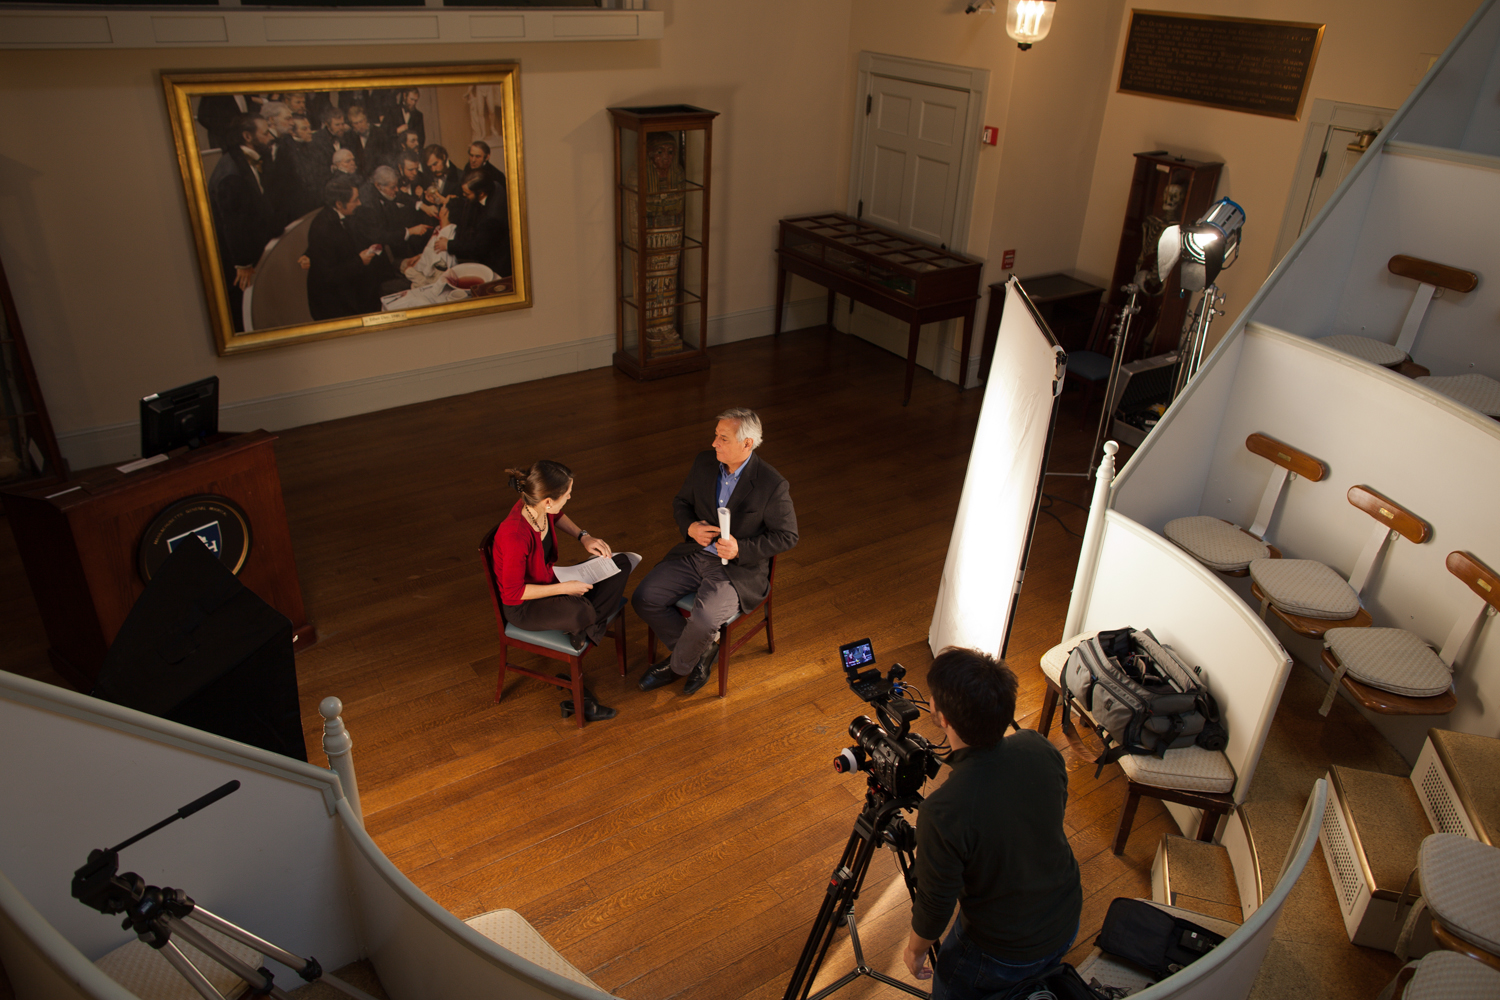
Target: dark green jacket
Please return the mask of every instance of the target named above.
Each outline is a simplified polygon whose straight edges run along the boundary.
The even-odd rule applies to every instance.
[[[986,953],[1008,962],[1038,961],[1068,944],[1078,925],[1082,900],[1079,869],[1062,826],[1067,796],[1067,772],[1061,754],[1036,731],[1022,730],[983,750],[964,748],[950,758],[952,770],[945,783],[925,799],[918,812],[915,871],[917,880],[911,927],[921,938],[939,938],[958,902],[965,935]]]

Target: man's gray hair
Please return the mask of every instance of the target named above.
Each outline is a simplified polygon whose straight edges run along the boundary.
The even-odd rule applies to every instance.
[[[399,177],[395,170],[389,166],[385,165],[381,165],[372,172],[371,178],[372,182],[378,185],[396,185],[399,181]]]
[[[753,448],[757,448],[764,442],[762,424],[760,419],[754,411],[747,408],[732,408],[717,415],[716,420],[725,420],[737,422],[738,440],[753,439]]]

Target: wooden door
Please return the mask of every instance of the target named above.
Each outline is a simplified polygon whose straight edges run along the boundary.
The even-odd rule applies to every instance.
[[[964,145],[963,138],[971,97],[970,92],[873,74],[866,103],[866,125],[859,163],[859,214],[870,223],[893,228],[946,248],[953,237]]]

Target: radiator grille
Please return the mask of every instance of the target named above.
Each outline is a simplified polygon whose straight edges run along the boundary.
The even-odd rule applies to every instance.
[[[1438,832],[1463,836],[1467,835],[1465,817],[1453,797],[1441,767],[1435,760],[1429,760],[1426,770],[1421,777],[1419,786],[1434,819]]]
[[[1330,808],[1325,809],[1321,832],[1325,847],[1333,861],[1335,870],[1331,872],[1336,890],[1341,898],[1341,908],[1346,913],[1350,912],[1359,894],[1363,881],[1339,816],[1339,810],[1330,802]]]

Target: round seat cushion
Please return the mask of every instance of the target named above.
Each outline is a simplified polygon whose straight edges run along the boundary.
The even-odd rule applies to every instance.
[[[1252,560],[1269,557],[1269,546],[1236,526],[1218,518],[1203,515],[1175,519],[1165,525],[1164,532],[1167,538],[1188,552],[1197,560],[1212,569],[1223,572],[1237,572],[1245,569]]]
[[[1235,772],[1223,751],[1211,751],[1194,745],[1168,750],[1160,760],[1156,756],[1127,754],[1120,757],[1118,763],[1129,779],[1142,784],[1215,794],[1225,794],[1231,792],[1235,783]]]
[[[1347,582],[1328,566],[1313,560],[1289,559],[1256,559],[1249,564],[1250,576],[1277,609],[1296,615],[1323,620],[1344,620],[1355,616],[1360,610],[1359,596]]]
[[[1393,345],[1367,337],[1349,334],[1340,334],[1319,339],[1319,343],[1340,352],[1380,366],[1391,366],[1398,365],[1407,359],[1407,354]]]
[[[1452,685],[1451,671],[1436,654],[1417,636],[1407,630],[1388,628],[1335,628],[1325,632],[1325,644],[1346,670],[1347,675],[1369,686],[1411,697],[1430,697],[1446,693]]]
[[[1486,376],[1477,374],[1465,374],[1456,376],[1441,377],[1431,376],[1418,377],[1415,381],[1474,410],[1492,417],[1500,416],[1500,382]]]
[[[1402,1000],[1483,1000],[1500,996],[1500,972],[1476,960],[1452,951],[1440,950],[1428,953],[1417,965],[1415,974],[1408,984]]]
[[[1418,861],[1421,889],[1431,915],[1453,934],[1493,955],[1500,955],[1500,893],[1495,892],[1500,883],[1500,849],[1462,836],[1438,833],[1422,840]]]

